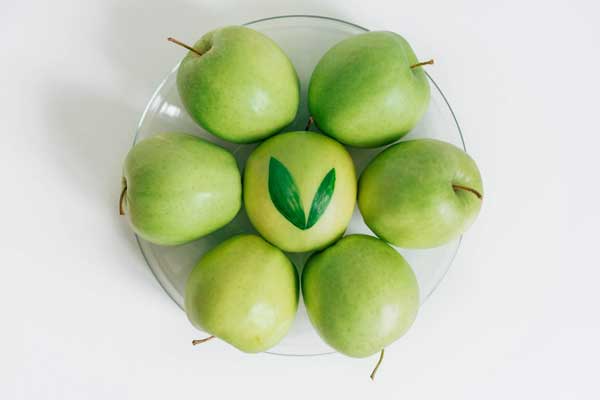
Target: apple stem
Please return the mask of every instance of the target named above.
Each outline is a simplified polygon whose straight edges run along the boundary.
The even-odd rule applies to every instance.
[[[434,60],[432,59],[422,62],[420,62],[416,64],[410,66],[411,69],[419,67],[426,65],[432,65],[434,64]]]
[[[458,190],[463,190],[468,191],[474,194],[480,199],[482,199],[483,196],[476,190],[465,186],[454,184],[452,186],[455,191]]]
[[[372,372],[370,376],[371,380],[374,380],[376,374],[383,360],[384,356],[384,349],[382,349],[380,353],[380,355],[379,359]]]
[[[216,337],[213,335],[210,336],[202,339],[200,339],[192,340],[192,345],[194,345],[194,346],[208,341]]]
[[[201,53],[192,47],[172,37],[168,37],[167,41],[168,40],[169,41],[185,48],[192,52],[196,53],[197,55],[201,56],[204,54],[202,53]]]
[[[125,184],[124,184],[120,195],[119,202],[119,215],[125,215],[124,204],[126,196],[127,189],[127,185]]]
[[[310,116],[306,125],[305,130],[306,131],[308,131],[314,122],[314,118],[311,116]]]

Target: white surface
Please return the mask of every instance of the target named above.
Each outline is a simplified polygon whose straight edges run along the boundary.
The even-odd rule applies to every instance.
[[[444,2],[308,1],[301,2],[159,1],[16,2],[3,0],[0,20],[2,141],[0,146],[2,283],[2,351],[0,359],[0,399],[168,399],[243,397],[277,398],[526,399],[598,399],[600,267],[596,253],[599,238],[598,73],[600,67],[597,2],[571,1]],[[164,40],[169,34],[190,41],[212,28],[271,15],[293,13],[325,14],[352,21],[373,29],[390,29],[404,34],[423,58],[435,57],[435,76],[455,107],[466,135],[469,151],[480,164],[487,195],[480,218],[468,234],[448,277],[424,307],[412,331],[388,350],[375,384],[367,378],[376,359],[350,359],[337,355],[318,358],[285,358],[266,355],[244,355],[216,340],[196,349],[189,345],[195,331],[151,276],[124,221],[116,214],[121,162],[129,147],[137,119],[157,83],[183,54]]]

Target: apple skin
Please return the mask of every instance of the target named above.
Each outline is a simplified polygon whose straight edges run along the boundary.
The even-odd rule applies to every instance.
[[[469,155],[457,147],[441,141],[430,139],[417,139],[398,143],[386,149],[372,160],[360,177],[358,201],[359,207],[366,224],[381,238],[395,245],[406,248],[429,248],[438,246],[458,237],[467,230],[476,218],[481,208],[482,200],[475,193],[453,187],[457,185],[473,189],[483,197],[483,188],[481,176],[476,164]]]
[[[283,252],[256,235],[238,235],[227,240],[205,254],[190,274],[185,288],[185,310],[189,319],[197,328],[217,337],[247,353],[263,352],[277,344],[286,334],[294,321],[298,305],[299,283],[296,269]]]
[[[243,188],[245,209],[252,224],[265,239],[285,251],[294,252],[303,252],[325,247],[343,235],[351,219],[356,202],[356,176],[353,161],[346,149],[339,143],[322,134],[304,131],[279,134],[265,141],[250,154],[245,167]],[[273,157],[280,161],[290,172],[297,184],[305,213],[311,208],[311,203],[322,180],[331,169],[335,168],[336,177],[334,190],[329,204],[316,224],[309,229],[303,230],[294,225],[281,214],[274,204],[269,191],[269,161]]]
[[[215,30],[206,34],[193,46],[202,56],[190,51],[182,61],[177,74],[177,84],[180,97],[188,113],[194,120],[208,131],[221,138],[235,143],[246,143],[258,141],[276,133],[293,121],[297,112],[300,98],[298,77],[290,60],[277,44],[265,35],[249,28],[238,26],[231,26]]]
[[[241,177],[237,164],[231,153],[221,147],[189,134],[171,132],[158,134],[137,143],[129,152],[125,161],[123,175],[126,188],[126,206],[131,226],[138,235],[151,242],[162,245],[178,245],[197,239],[222,227],[233,219],[241,207],[242,200]]]
[[[430,90],[427,76],[421,67],[410,69],[418,61],[408,42],[401,36],[392,32],[368,32],[351,37],[340,42],[333,47],[321,58],[312,75],[308,95],[308,106],[317,126],[324,132],[345,144],[357,147],[375,147],[394,142],[411,130],[421,119],[429,104]]]
[[[302,275],[302,291],[307,311],[311,322],[323,340],[340,353],[353,357],[366,357],[378,352],[399,338],[410,328],[416,317],[419,306],[419,290],[416,278],[410,266],[399,253],[380,239],[364,235],[351,235],[343,238],[327,249],[310,257],[305,266]]]

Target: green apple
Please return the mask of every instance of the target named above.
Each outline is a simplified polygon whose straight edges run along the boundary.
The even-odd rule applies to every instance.
[[[332,246],[319,253],[312,255],[307,262],[302,273],[302,292],[309,317],[313,325],[325,342],[338,351],[351,357],[365,357],[380,351],[400,337],[409,329],[416,317],[419,306],[419,290],[415,276],[410,266],[399,253],[380,239],[364,235],[350,235],[340,240]]]
[[[123,174],[124,189],[121,198],[121,206],[126,204],[130,222],[135,232],[148,241],[163,245],[173,245],[185,243],[197,239],[222,227],[233,219],[241,207],[241,177],[234,157],[225,149],[192,135],[181,133],[161,133],[141,141],[132,148],[126,157]]]
[[[390,147],[374,158],[362,174],[359,183],[359,207],[366,224],[381,238],[395,245],[407,248],[427,248],[439,246],[459,236],[468,229],[478,214],[482,203],[483,189],[480,173],[473,159],[462,150],[448,143],[430,139],[421,139],[401,142]]]
[[[299,106],[299,81],[295,70],[289,58],[276,43],[263,34],[249,28],[238,26],[231,26],[212,31],[204,35],[193,47],[180,64],[177,76],[177,85],[180,97],[187,111],[194,120],[211,133],[226,140],[238,143],[246,143],[261,140],[279,131],[294,120]]]
[[[390,143],[400,138],[412,129],[422,117],[428,106],[430,95],[428,80],[408,42],[400,35],[390,32],[368,32],[351,37],[340,42],[333,47],[321,58],[312,75],[309,88],[308,103],[310,111],[318,127],[324,132],[345,144],[358,147],[374,147]]]
[[[255,235],[238,235],[227,240],[205,254],[191,273],[186,284],[185,293],[185,310],[189,319],[194,326],[229,343],[244,352],[252,353],[265,351],[277,344],[287,333],[295,318],[298,303],[299,285],[296,269],[283,252]]]
[[[356,176],[353,162],[349,154],[342,145],[324,135],[312,132],[301,131],[279,134],[265,141],[252,152],[248,159],[244,173],[244,204],[251,223],[263,237],[283,250],[293,252],[302,252],[324,247],[333,242],[343,234],[348,225],[355,207],[356,197]]]

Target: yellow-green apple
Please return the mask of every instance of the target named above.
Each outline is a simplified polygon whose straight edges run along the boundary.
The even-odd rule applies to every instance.
[[[318,127],[324,132],[345,144],[358,147],[373,147],[391,143],[409,132],[419,121],[428,107],[430,92],[428,79],[408,42],[401,36],[392,32],[369,32],[350,37],[333,46],[320,60],[311,77],[308,96],[309,109]]]
[[[459,236],[467,230],[476,218],[481,208],[483,193],[482,180],[477,165],[467,153],[451,144],[431,139],[417,139],[398,143],[386,149],[373,159],[362,174],[359,183],[358,201],[360,210],[367,225],[381,238],[395,245],[407,248],[427,248],[439,246]]]
[[[299,285],[296,269],[283,252],[256,235],[238,235],[227,240],[205,254],[191,273],[186,284],[185,293],[185,310],[189,319],[194,326],[228,343],[245,352],[252,353],[265,351],[277,344],[286,334],[295,318],[298,303]]]
[[[131,226],[143,239],[162,245],[173,245],[185,243],[199,238],[220,228],[232,220],[240,209],[242,201],[241,176],[235,159],[228,151],[214,144],[189,134],[169,132],[156,135],[138,142],[130,151],[126,158],[123,171],[123,182],[124,186],[121,198],[121,212],[126,213],[122,206],[126,206]]]
[[[311,256],[305,265],[302,275],[302,293],[310,321],[324,341],[341,353],[354,357],[365,357],[380,351],[403,335],[415,320],[419,306],[419,290],[415,276],[410,266],[398,252],[381,240],[374,237],[363,235],[351,235],[343,238],[330,247]]]
[[[299,106],[299,81],[295,70],[290,60],[280,47],[267,36],[250,28],[239,26],[230,26],[208,32],[192,47],[183,45],[190,50],[181,63],[177,75],[177,85],[180,97],[190,116],[204,128],[215,135],[232,142],[245,143],[261,140],[279,131],[294,120]],[[182,43],[170,38],[173,42]]]

